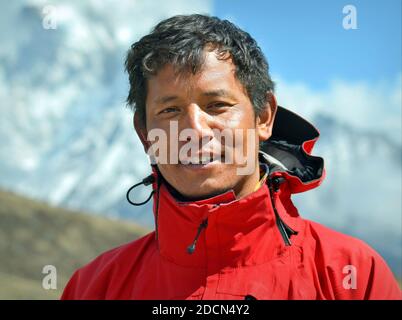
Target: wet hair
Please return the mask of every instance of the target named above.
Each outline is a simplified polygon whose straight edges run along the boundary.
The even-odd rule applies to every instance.
[[[190,72],[195,74],[201,69],[205,59],[205,50],[216,51],[218,59],[226,59],[231,58],[235,67],[235,75],[244,87],[254,107],[255,115],[259,115],[265,107],[267,100],[267,92],[274,92],[274,83],[270,77],[268,63],[262,51],[250,34],[242,30],[229,21],[206,15],[194,14],[190,15],[177,15],[162,21],[155,26],[150,33],[131,45],[126,57],[125,68],[129,76],[129,93],[127,99],[127,105],[139,114],[141,121],[145,125],[146,117],[145,106],[147,94],[147,79],[157,74],[165,65],[172,64],[177,72]]]

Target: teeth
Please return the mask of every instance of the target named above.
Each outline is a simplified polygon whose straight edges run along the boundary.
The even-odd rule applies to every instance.
[[[202,157],[201,159],[197,157],[190,159],[190,163],[195,164],[206,163],[210,162],[211,158],[209,157]]]
[[[206,163],[211,161],[212,159],[212,158],[208,156],[209,157],[202,157],[201,159],[201,163]]]
[[[191,158],[189,159],[185,159],[182,161],[183,163],[196,164],[205,164],[212,161],[213,159],[209,156],[203,156],[205,157],[201,157],[201,159],[198,157]]]

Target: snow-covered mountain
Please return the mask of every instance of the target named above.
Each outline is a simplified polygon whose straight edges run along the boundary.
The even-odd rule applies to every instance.
[[[144,208],[129,208],[124,201],[126,189],[150,171],[147,160],[132,127],[131,112],[125,108],[125,100],[128,90],[128,82],[123,70],[125,55],[131,43],[148,31],[156,22],[173,14],[210,11],[210,1],[198,0],[194,1],[176,0],[167,2],[135,1],[78,1],[65,2],[31,1],[2,3],[0,26],[0,106],[1,110],[0,127],[1,144],[0,149],[0,184],[4,187],[56,204],[136,219],[141,222],[151,224],[142,214]],[[51,22],[55,24],[55,29],[43,28]],[[147,190],[141,189],[138,196],[147,196]]]
[[[123,71],[125,53],[130,44],[160,19],[178,13],[211,11],[210,4],[204,0],[194,1],[175,0],[167,2],[137,1],[119,1],[119,7],[110,1],[78,1],[56,2],[49,8],[49,1],[3,2],[0,14],[0,138],[0,187],[9,189],[56,204],[137,221],[148,226],[154,225],[150,203],[142,207],[133,207],[126,204],[125,193],[129,186],[139,181],[150,172],[148,161],[132,127],[132,113],[124,107],[128,87],[127,78]],[[299,87],[279,83],[279,102],[289,108],[297,107],[322,132],[313,154],[324,156],[327,170],[327,178],[319,188],[293,197],[303,216],[363,239],[368,242],[387,259],[397,274],[401,276],[401,168],[400,89],[385,90],[383,95],[365,89],[360,86],[351,93],[339,86],[328,95],[314,95]],[[50,11],[55,10],[57,29],[44,29],[43,20]],[[144,200],[151,190],[142,186],[133,195]],[[380,111],[374,108],[378,101],[387,101]],[[352,108],[365,104],[369,99],[372,103],[366,109]],[[393,88],[400,87],[400,76]],[[356,102],[351,96],[360,98]]]

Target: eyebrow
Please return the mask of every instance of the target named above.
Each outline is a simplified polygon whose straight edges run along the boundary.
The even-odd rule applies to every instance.
[[[204,92],[203,95],[209,97],[222,97],[232,99],[234,99],[234,97],[229,91],[222,89],[215,89],[217,90],[208,91]]]
[[[178,99],[178,96],[174,95],[169,95],[171,96],[163,96],[156,99],[155,102],[158,104],[164,104],[172,101]]]
[[[207,91],[202,93],[203,96],[208,97],[223,97],[227,98],[234,99],[233,95],[229,92],[227,90],[221,89],[215,89],[217,90],[213,90]],[[160,97],[155,100],[157,104],[164,104],[175,100],[180,98],[176,95],[170,95],[168,96],[164,96]]]

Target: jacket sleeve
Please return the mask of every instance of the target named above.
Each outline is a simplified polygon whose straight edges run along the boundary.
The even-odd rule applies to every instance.
[[[374,253],[371,259],[371,264],[370,269],[366,276],[366,278],[362,280],[366,282],[365,287],[364,299],[375,300],[399,300],[402,298],[400,289],[398,283],[395,278],[392,272],[383,259],[378,253],[374,252]]]
[[[74,300],[78,299],[77,293],[76,290],[78,282],[79,275],[78,273],[79,271],[77,270],[70,279],[65,287],[63,292],[60,298],[62,300]]]
[[[399,285],[390,269],[382,257],[373,249],[362,241],[354,242],[352,241],[354,249],[349,254],[347,261],[343,260],[342,268],[338,268],[342,273],[337,272],[341,279],[338,277],[335,295],[335,299],[393,300],[398,300],[402,299],[401,292]]]

